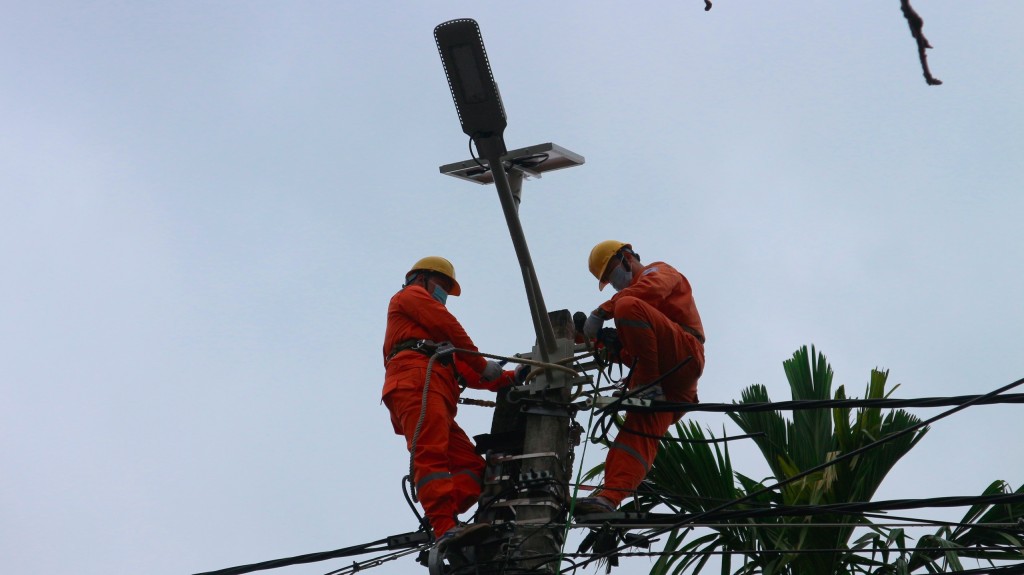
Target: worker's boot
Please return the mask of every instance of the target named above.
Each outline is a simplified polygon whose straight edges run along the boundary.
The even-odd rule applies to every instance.
[[[473,524],[459,525],[446,532],[437,540],[436,544],[439,550],[452,549],[480,543],[493,533],[493,528],[488,523],[477,523]]]
[[[589,515],[601,513],[611,513],[615,511],[615,505],[610,501],[604,497],[597,495],[598,496],[588,497],[577,499],[574,505],[574,514],[578,516]]]

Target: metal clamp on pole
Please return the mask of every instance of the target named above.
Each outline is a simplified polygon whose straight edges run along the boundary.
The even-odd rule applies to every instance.
[[[524,404],[521,410],[525,414],[557,417],[570,418],[575,414],[576,410],[573,405],[560,405],[539,403],[533,404]]]
[[[542,380],[538,378],[531,383],[525,385],[515,386],[509,389],[510,400],[514,402],[521,400],[525,397],[543,394],[548,391],[566,388],[572,389],[572,388],[592,383],[594,379],[590,375],[583,375],[568,379],[560,379],[553,382]]]
[[[506,462],[540,458],[552,458],[556,460],[560,460],[558,454],[554,452],[538,452],[540,453],[520,454],[522,455],[506,456],[496,458],[496,461],[500,463],[506,463]]]
[[[615,404],[624,407],[653,407],[652,400],[633,398],[622,399],[617,397],[605,396],[598,396],[589,398],[583,402],[585,407],[589,409],[603,409]]]

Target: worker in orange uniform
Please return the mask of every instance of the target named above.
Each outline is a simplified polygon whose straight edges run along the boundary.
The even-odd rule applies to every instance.
[[[417,261],[407,274],[402,289],[390,299],[383,350],[386,373],[382,395],[396,433],[405,436],[408,448],[412,452],[413,482],[439,545],[443,546],[471,538],[487,526],[482,524],[458,526],[457,516],[471,508],[480,495],[485,460],[475,452],[473,443],[455,421],[456,407],[460,392],[459,380],[471,387],[496,391],[513,383],[515,372],[502,370],[499,364],[474,354],[456,353],[439,355],[431,366],[429,384],[425,393],[428,362],[443,341],[459,349],[477,351],[476,347],[459,322],[445,307],[447,295],[458,296],[462,292],[452,264],[446,258],[431,256]]]
[[[635,397],[673,402],[698,402],[697,385],[705,364],[703,327],[688,279],[667,263],[657,262],[644,266],[630,244],[614,240],[599,242],[592,250],[589,259],[589,270],[599,281],[599,290],[610,284],[618,292],[591,313],[584,324],[583,331],[588,341],[595,339],[606,320],[613,318],[624,356],[635,362],[628,379],[627,390],[637,390]],[[669,412],[647,413],[632,412],[627,414],[623,427],[611,445],[606,458],[604,484],[592,496],[577,500],[575,510],[578,515],[614,511],[626,496],[635,491],[650,469],[657,454],[659,439],[684,414]]]

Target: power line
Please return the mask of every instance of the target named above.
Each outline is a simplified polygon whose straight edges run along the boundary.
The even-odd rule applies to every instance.
[[[587,557],[585,562],[562,570],[563,573],[609,556],[665,556],[684,552],[656,552],[634,553],[622,551],[643,541],[649,542],[656,536],[681,527],[712,527],[722,525],[737,527],[761,527],[786,526],[777,524],[734,524],[698,523],[704,519],[712,521],[790,516],[806,516],[822,514],[867,514],[873,511],[978,505],[1012,504],[1024,501],[1024,494],[1008,494],[988,496],[968,496],[847,503],[807,506],[777,506],[742,510],[724,511],[735,506],[923,427],[971,406],[1004,403],[1024,403],[1024,394],[1000,394],[1024,383],[1024,378],[984,395],[906,399],[799,400],[756,404],[696,404],[659,402],[659,407],[627,407],[639,410],[703,411],[714,412],[768,411],[854,407],[920,407],[957,406],[934,417],[774,484],[740,498],[722,503],[716,507],[696,514],[644,514],[657,529],[651,533],[637,536],[637,541],[608,552],[587,554],[565,554],[564,557]],[[389,550],[403,549],[331,572],[326,575],[345,575],[376,566],[425,549],[429,544],[429,535],[424,532],[412,532],[389,537],[372,542],[331,551],[308,554],[200,573],[195,575],[239,575],[255,571]],[[981,570],[957,572],[962,575],[973,573],[1024,573],[1024,563],[1018,565]],[[933,524],[1001,529],[1022,529],[1021,524],[955,524],[935,522]],[[799,550],[782,551],[764,550],[759,552],[798,553],[811,552],[816,550]],[[1021,547],[1006,545],[991,548],[1004,551],[1017,550]],[[817,550],[821,552],[851,552],[860,550]],[[704,552],[742,554],[750,551]],[[968,547],[959,550],[983,549],[989,548]],[[951,548],[937,548],[936,551],[949,551]],[[582,522],[576,527],[591,527]],[[628,521],[620,525],[628,528]]]
[[[353,574],[360,571],[379,566],[388,561],[396,560],[400,558],[411,554],[421,552],[429,546],[422,546],[422,547],[391,553],[360,562],[354,562],[350,565],[340,569],[329,572],[325,575],[344,575]]]
[[[669,411],[737,413],[746,412],[792,411],[816,409],[849,408],[930,408],[954,406],[968,404],[974,405],[1017,404],[1024,403],[1024,394],[1010,394],[997,397],[986,395],[973,395],[901,399],[895,398],[861,399],[856,398],[823,400],[791,400],[775,402],[739,403],[695,403],[655,401],[648,405],[641,405],[626,403],[621,408],[626,411],[651,412]]]
[[[424,532],[411,532],[392,536],[371,542],[330,551],[314,553],[244,565],[195,574],[196,575],[239,575],[255,571],[271,569],[292,565],[316,562],[343,557],[347,557],[390,550],[414,548],[410,552],[418,550],[430,544],[429,535]]]
[[[877,440],[869,444],[843,454],[827,462],[810,468],[777,483],[763,488],[704,512],[693,515],[675,523],[642,536],[647,541],[658,535],[683,527],[688,523],[695,522],[713,516],[714,513],[745,502],[794,482],[807,476],[827,468],[903,436],[910,434],[939,420],[954,414],[980,402],[997,396],[1024,383],[1023,378],[986,394],[960,404],[955,407],[929,419]],[[626,547],[620,547],[596,557],[586,560],[581,566],[615,554]],[[562,569],[563,574],[570,569]]]
[[[714,550],[696,551],[645,551],[621,552],[614,554],[619,557],[667,557],[720,555],[718,556],[757,554],[782,555],[805,555],[827,553],[877,554],[880,550],[867,548],[862,549],[852,548],[816,548],[812,549],[802,548],[800,549]],[[1010,546],[996,546],[978,545],[966,547],[886,547],[886,551],[903,553],[910,552],[948,552],[952,550],[961,551],[974,551],[980,553],[991,551],[1004,551],[1009,550],[1024,551],[1024,545]],[[564,553],[565,557],[599,558],[601,553],[576,552],[578,553]],[[1024,561],[1020,565],[1024,569]],[[967,573],[959,571],[956,573]]]
[[[707,512],[692,514],[679,513],[675,514],[648,514],[649,517],[662,519],[668,521],[686,521],[688,517],[700,516],[719,520],[791,516],[804,516],[828,514],[861,514],[865,512],[943,507],[958,507],[980,505],[991,505],[1012,504],[1024,502],[1024,492],[1007,494],[972,496],[951,496],[931,498],[890,500],[809,505],[785,505],[728,511],[723,510],[717,513]],[[1023,530],[1024,524],[1017,524]]]
[[[866,528],[884,527],[891,528],[920,527],[933,527],[937,526],[952,527],[963,527],[998,530],[1012,530],[1020,527],[1020,523],[977,523],[973,524],[948,522],[939,524],[925,520],[917,521],[908,520],[896,522],[872,522],[868,524],[860,524],[845,522],[833,522],[823,523],[819,522],[781,523],[687,523],[688,528],[730,529],[763,528],[782,528],[786,529],[812,527],[843,527]],[[607,521],[600,523],[577,522],[573,524],[573,528],[581,528],[594,529],[610,525],[617,528],[636,529],[655,528],[663,526],[664,522],[652,522],[646,523],[624,520],[620,522]]]

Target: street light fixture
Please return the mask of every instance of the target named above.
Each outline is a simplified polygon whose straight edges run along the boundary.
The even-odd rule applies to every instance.
[[[435,26],[434,36],[464,133],[472,138],[481,157],[487,162],[495,184],[520,266],[542,359],[548,361],[548,355],[557,348],[554,333],[542,295],[519,218],[516,199],[504,167],[502,158],[507,152],[503,137],[507,122],[500,95],[487,58],[478,24],[473,19],[457,19]],[[517,188],[521,181],[521,174],[516,174]]]
[[[433,31],[463,131],[474,140],[481,155],[485,157],[504,155],[506,151],[503,136],[507,121],[502,101],[487,58],[478,24],[473,19],[457,19],[440,24]]]

